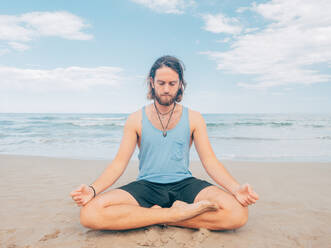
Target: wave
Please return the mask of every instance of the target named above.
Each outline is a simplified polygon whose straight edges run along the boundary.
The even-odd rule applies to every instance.
[[[280,127],[285,126],[291,126],[294,124],[290,122],[274,122],[276,121],[270,122],[257,122],[245,121],[243,122],[234,122],[230,123],[218,122],[207,122],[207,127],[213,127],[232,126],[276,126]]]
[[[117,137],[112,137],[106,138],[103,136],[99,138],[95,137],[82,138],[80,137],[74,137],[70,138],[66,137],[61,138],[55,137],[45,137],[35,136],[35,137],[11,140],[2,142],[2,144],[7,145],[5,146],[12,145],[33,144],[68,144],[72,145],[77,144],[83,144],[87,142],[88,140],[91,145],[91,141],[94,144],[119,144],[121,140],[121,138]]]
[[[253,140],[260,141],[271,141],[280,140],[282,139],[272,138],[266,138],[250,137],[236,136],[230,137],[214,136],[210,136],[211,139],[216,139],[233,140],[250,140],[255,141]]]
[[[1,133],[0,134],[0,138],[4,138],[9,136]]]
[[[38,117],[32,117],[26,118],[29,120],[54,120],[59,118],[60,117],[50,116],[42,116]]]
[[[27,124],[32,125],[46,125],[50,123],[50,122],[47,121],[49,120],[34,120],[36,121],[31,121],[27,122]]]
[[[207,123],[207,127],[216,127],[230,125],[228,124],[219,122],[217,123]]]
[[[230,137],[220,136],[210,136],[208,137],[212,139],[229,140],[242,140],[261,141],[271,141],[290,140],[312,140],[316,139],[331,140],[331,136],[327,136],[309,137],[297,137],[277,138],[273,138],[253,137],[235,136]]]
[[[14,121],[2,120],[0,120],[0,125],[13,125],[14,123]]]
[[[278,122],[272,121],[274,122],[235,122],[234,125],[237,126],[265,126],[269,125],[274,126],[291,126],[294,124],[290,122]]]
[[[318,136],[320,137],[316,137],[316,139],[320,139],[331,140],[331,136]]]
[[[93,120],[101,121],[116,120],[114,121],[119,120],[125,120],[128,118],[126,117],[87,117],[85,118],[80,118],[80,120],[91,120],[95,121]]]
[[[302,126],[306,127],[321,128],[329,127],[327,125],[315,124],[307,124]]]
[[[76,121],[78,122],[69,122],[65,124],[67,124],[75,126],[84,127],[124,127],[124,123],[113,123],[91,122],[82,122]]]

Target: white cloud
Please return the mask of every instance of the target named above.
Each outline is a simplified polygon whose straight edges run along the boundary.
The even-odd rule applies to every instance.
[[[195,4],[195,0],[130,0],[133,2],[140,4],[153,10],[159,13],[174,14],[182,14],[184,13],[184,9]]]
[[[220,40],[216,40],[216,42],[221,43],[227,43],[231,41],[231,38],[230,37],[226,37],[226,38]]]
[[[237,9],[236,12],[239,13],[243,13],[245,11],[250,9],[250,7],[241,7]],[[255,4],[254,2],[253,4]]]
[[[260,14],[267,19],[275,21],[274,26],[288,26],[289,24],[293,24],[298,25],[302,27],[325,26],[325,25],[329,26],[331,20],[330,13],[330,8],[331,4],[329,0],[318,0],[314,1],[304,0],[294,0],[290,1],[280,0],[274,0],[267,3],[258,5],[254,4],[251,9],[256,12]]]
[[[260,29],[258,28],[247,28],[243,31],[246,33],[254,32]]]
[[[20,51],[24,51],[30,48],[29,47],[29,46],[26,45],[22,43],[14,42],[8,42],[9,45],[15,50]]]
[[[0,15],[0,40],[13,41],[30,41],[36,34],[35,30],[34,30],[30,27],[25,27],[26,23],[24,23],[20,20],[20,16]]]
[[[237,36],[237,40],[232,43],[231,50],[224,52],[217,52],[213,51],[203,52],[216,61],[218,69],[240,74],[251,74],[255,79],[254,84],[246,82],[241,82],[237,85],[243,87],[257,89],[269,88],[274,86],[294,84],[308,84],[326,82],[330,82],[331,78],[330,72],[324,74],[317,69],[311,69],[313,65],[316,68],[323,63],[331,63],[331,1],[322,1],[294,0],[290,1],[282,0],[276,0],[270,2],[258,5],[254,4],[250,9],[260,14],[271,22],[266,28],[250,34],[242,34]]]
[[[205,23],[204,29],[211,32],[216,33],[225,33],[236,34],[241,32],[242,28],[237,24],[238,20],[235,18],[229,18],[220,13],[221,14],[215,15],[207,14],[203,14],[202,17],[204,19]]]
[[[57,36],[65,39],[76,40],[88,40],[93,39],[91,35],[83,33],[81,30],[91,25],[85,23],[81,18],[70,13],[63,11],[59,12],[34,12],[25,14],[20,17],[20,21],[24,22],[34,29],[40,36]]]
[[[72,67],[62,68],[58,68],[50,70],[27,69],[23,69],[12,67],[0,67],[0,90],[24,90],[42,92],[54,91],[71,90],[76,91],[85,90],[98,85],[117,87],[123,82],[124,78],[121,74],[123,69],[116,67],[105,67],[107,66],[92,68]]]
[[[72,40],[89,40],[93,38],[93,36],[85,33],[81,30],[91,26],[85,23],[81,18],[65,11],[59,11],[57,12],[32,12],[20,15],[0,15],[0,40],[7,41],[10,46],[16,50],[23,51],[29,48],[27,45],[22,44],[22,42],[28,42],[42,36],[54,36]]]

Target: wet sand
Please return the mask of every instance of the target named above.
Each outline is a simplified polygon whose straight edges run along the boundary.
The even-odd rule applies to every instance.
[[[249,219],[246,225],[237,230],[219,231],[199,230],[170,226],[166,227],[154,226],[124,231],[99,231],[91,230],[80,225],[79,220],[79,209],[69,196],[70,192],[82,183],[91,184],[102,172],[110,161],[65,159],[32,156],[0,155],[0,247],[96,247],[100,248],[105,247],[214,247],[331,247],[331,196],[330,192],[331,184],[331,163],[257,162],[221,161],[234,177],[241,183],[249,182],[260,196],[260,200],[253,206],[249,206]],[[138,162],[131,162],[122,177],[110,188],[106,191],[135,180],[138,172]],[[191,170],[194,176],[207,180],[214,183],[204,170],[200,162],[191,162]]]

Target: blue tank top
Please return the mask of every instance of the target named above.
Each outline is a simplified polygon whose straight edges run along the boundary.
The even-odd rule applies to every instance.
[[[152,182],[163,183],[169,183],[178,181],[193,176],[189,170],[189,158],[190,128],[188,116],[188,108],[183,106],[182,114],[178,123],[173,129],[167,131],[167,137],[163,136],[162,131],[153,126],[153,125],[148,118],[145,112],[145,105],[142,109],[142,131],[140,149],[138,156],[139,160],[139,174],[137,180],[145,179]]]

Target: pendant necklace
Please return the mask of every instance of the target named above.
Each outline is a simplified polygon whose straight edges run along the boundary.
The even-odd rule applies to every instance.
[[[164,129],[164,127],[160,117],[160,113],[162,115],[159,111],[156,106],[155,102],[154,100],[154,105],[159,119],[162,126],[163,132],[162,132],[164,137],[168,136],[167,135],[167,131],[166,130],[167,128],[173,113],[176,105],[176,102],[174,102],[174,106],[172,110],[171,109],[171,113],[166,126]],[[167,113],[168,114],[170,111]],[[163,115],[165,115],[164,113]]]

